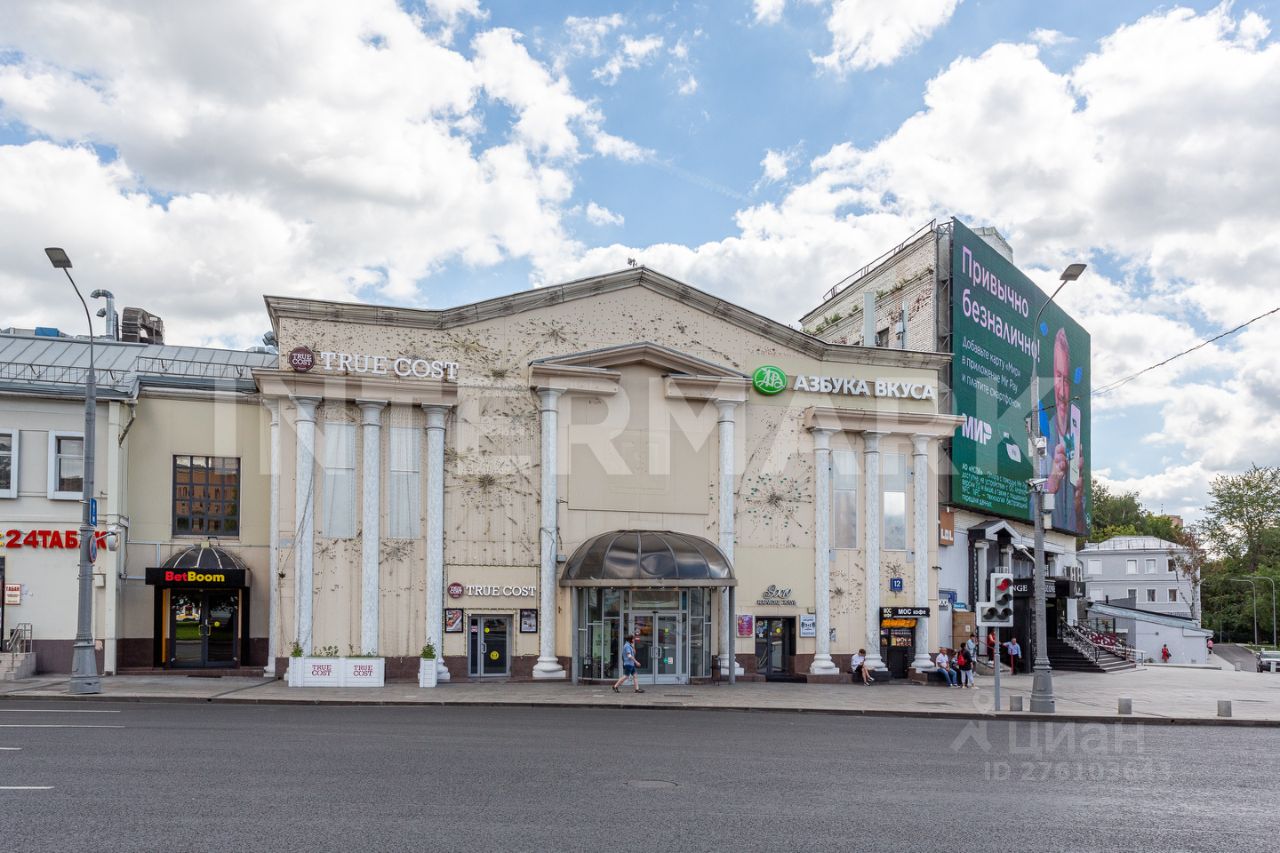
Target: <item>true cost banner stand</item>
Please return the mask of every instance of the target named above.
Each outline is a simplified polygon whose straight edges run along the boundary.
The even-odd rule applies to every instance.
[[[291,657],[287,673],[287,683],[289,687],[383,687],[385,682],[385,659],[381,657],[305,656],[299,654]]]

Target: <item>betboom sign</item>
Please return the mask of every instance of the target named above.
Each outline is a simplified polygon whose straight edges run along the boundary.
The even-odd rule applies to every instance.
[[[299,346],[290,351],[286,361],[295,372],[308,372],[316,367],[328,372],[355,375],[394,376],[402,378],[433,379],[456,382],[458,377],[458,363],[451,361],[403,356],[397,357],[329,351],[314,352],[305,346]]]

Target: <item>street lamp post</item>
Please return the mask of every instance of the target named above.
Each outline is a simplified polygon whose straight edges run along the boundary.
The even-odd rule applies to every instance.
[[[1232,582],[1249,583],[1252,589],[1253,607],[1253,623],[1254,645],[1259,645],[1259,641],[1257,617],[1257,591],[1256,582],[1249,578],[1230,578]]]
[[[1268,576],[1259,574],[1256,574],[1249,577],[1261,580],[1265,580],[1271,585],[1273,593],[1272,608],[1273,635],[1272,642],[1272,647],[1280,647],[1280,643],[1277,643],[1277,622],[1276,617],[1277,587],[1274,579]]]
[[[1056,708],[1051,665],[1047,655],[1046,605],[1046,587],[1048,582],[1044,553],[1045,526],[1044,519],[1044,489],[1046,482],[1044,467],[1046,452],[1044,440],[1040,433],[1039,407],[1040,403],[1038,370],[1039,352],[1037,348],[1033,357],[1032,384],[1033,450],[1037,460],[1036,475],[1029,483],[1032,490],[1035,538],[1034,543],[1034,632],[1035,652],[1030,710],[1034,713],[1054,713]],[[1037,312],[1032,328],[1034,333],[1038,329],[1043,312],[1068,282],[1077,280],[1086,268],[1084,263],[1072,263],[1061,273],[1059,286]]]
[[[63,270],[82,304],[89,326],[89,347],[90,363],[86,381],[82,484],[82,515],[80,529],[80,571],[79,575],[76,638],[74,642],[70,694],[95,694],[101,692],[101,684],[96,664],[95,650],[91,633],[92,605],[92,563],[90,559],[94,533],[94,528],[91,522],[91,503],[94,491],[96,398],[96,370],[92,320],[86,303],[69,271],[72,265],[65,251],[60,248],[46,248],[45,251],[54,268]]]

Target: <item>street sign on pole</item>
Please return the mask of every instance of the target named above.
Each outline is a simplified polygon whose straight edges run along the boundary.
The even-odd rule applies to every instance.
[[[99,548],[96,536],[91,535],[89,539],[88,552],[89,562],[94,564],[98,555]]]
[[[96,498],[90,498],[89,502],[90,516],[89,522],[91,527],[96,527],[98,518],[98,511]]]

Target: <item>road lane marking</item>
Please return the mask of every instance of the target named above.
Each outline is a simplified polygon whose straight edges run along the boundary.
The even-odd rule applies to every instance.
[[[21,751],[22,748],[14,747],[0,747],[0,751]]]
[[[122,725],[103,725],[81,724],[0,724],[0,728],[97,728],[122,729],[126,727]]]
[[[51,790],[53,786],[0,786],[0,790]]]
[[[118,710],[99,710],[77,709],[51,709],[37,708],[35,709],[0,709],[0,713],[77,713],[100,714],[117,714],[122,712]]]

